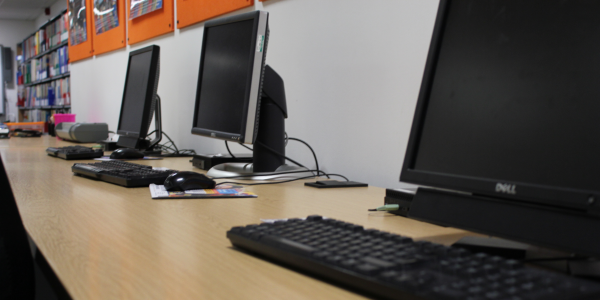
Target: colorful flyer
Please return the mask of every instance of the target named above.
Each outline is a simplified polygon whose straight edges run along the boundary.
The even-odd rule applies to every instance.
[[[244,191],[242,186],[232,185],[222,185],[215,189],[187,190],[183,192],[179,192],[167,191],[163,185],[149,184],[152,199],[198,199],[221,198],[255,198],[258,196],[253,193]]]
[[[163,0],[130,0],[130,10],[129,19],[131,20],[138,17],[163,8]]]
[[[118,12],[117,7],[117,0],[94,0],[94,7],[93,12],[94,14],[96,34],[100,34],[107,31],[119,26]]]
[[[73,46],[80,44],[87,41],[87,24],[86,9],[85,0],[69,0],[69,7],[68,11],[69,17],[69,28],[70,45]]]

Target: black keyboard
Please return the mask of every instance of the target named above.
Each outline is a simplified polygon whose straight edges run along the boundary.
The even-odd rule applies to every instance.
[[[65,147],[50,147],[46,149],[47,154],[51,156],[62,158],[67,160],[78,159],[89,159],[98,158],[102,157],[104,153],[102,149],[97,149],[88,147],[80,146],[69,146]]]
[[[151,184],[164,184],[165,179],[171,174],[178,171],[172,170],[154,169],[150,166],[143,165],[120,161],[104,161],[96,163],[76,163],[72,166],[72,170],[75,174],[84,176],[127,187],[147,187]]]
[[[269,259],[343,285],[360,292],[380,298],[399,299],[452,299],[468,300],[491,299],[523,300],[538,299],[550,300],[583,299],[600,299],[600,284],[547,271],[524,266],[521,262],[480,253],[474,254],[465,249],[449,247],[424,241],[414,241],[410,238],[372,229],[365,229],[361,226],[332,219],[325,219],[319,216],[309,216],[306,220],[294,219],[231,228],[226,234],[234,246],[254,252]]]

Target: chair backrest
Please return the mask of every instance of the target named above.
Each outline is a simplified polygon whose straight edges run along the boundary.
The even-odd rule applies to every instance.
[[[35,283],[33,259],[27,235],[19,213],[1,157],[0,158],[0,199],[0,299],[33,299],[35,295]]]

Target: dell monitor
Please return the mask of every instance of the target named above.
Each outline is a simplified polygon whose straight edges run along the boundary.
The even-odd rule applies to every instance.
[[[439,8],[400,180],[420,186],[409,208],[408,217],[568,252],[596,257],[600,256],[600,158],[600,127],[599,123],[600,100],[600,38],[600,1],[513,0],[441,0]]]
[[[253,164],[233,163],[217,165],[209,170],[208,174],[212,176],[266,175],[274,172],[299,170],[285,164],[285,133],[284,120],[287,116],[287,111],[283,81],[279,75],[265,63],[265,58],[268,40],[268,13],[263,11],[255,11],[248,13],[212,20],[205,23],[192,131],[193,134],[245,144],[253,144]]]
[[[160,155],[160,150],[155,150],[155,147],[162,138],[160,98],[157,94],[159,75],[159,69],[160,47],[153,45],[129,53],[129,58],[124,89],[118,128],[117,133],[119,137],[117,145],[118,146],[141,150],[147,155]],[[151,122],[153,112],[155,115],[155,139],[151,141],[146,139]]]

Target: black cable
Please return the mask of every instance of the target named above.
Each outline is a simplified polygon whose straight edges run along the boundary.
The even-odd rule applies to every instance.
[[[275,154],[286,159],[295,164],[301,167],[306,168],[305,166],[286,156],[269,147],[261,142],[257,140],[255,143],[258,144],[274,154]]]
[[[348,178],[343,175],[339,174],[331,173],[326,173],[322,171],[319,171],[329,179],[330,177],[328,176],[335,176],[343,178],[347,181],[351,181]]]
[[[287,146],[287,140],[294,140],[300,142],[304,144],[309,148],[312,153],[315,160],[316,167],[317,171],[317,174],[320,174],[320,171],[318,162],[316,154],[312,147],[309,144],[302,140],[297,138],[289,137],[288,136],[286,131],[285,136],[286,144]],[[266,149],[271,152],[290,161],[295,164],[301,167],[306,168],[305,166],[297,162],[267,146],[259,141],[255,142],[258,143]],[[252,151],[254,150],[246,146],[241,143],[238,143],[242,146]],[[326,175],[327,178],[331,178],[330,177]]]
[[[157,144],[158,148],[162,151],[167,152],[171,151],[172,153],[161,154],[163,155],[161,156],[168,157],[183,155],[195,155],[196,153],[194,149],[178,149],[178,148],[174,142],[168,135],[167,133],[163,132],[163,134],[168,138],[169,142],[162,144]],[[146,139],[150,139],[149,138],[150,135],[156,132],[156,130],[153,130],[153,131],[147,134]]]
[[[300,142],[304,144],[309,148],[313,155],[315,161],[317,173],[319,173],[319,166],[316,154],[312,147],[307,143],[304,141],[300,139],[291,137],[287,137],[287,132],[286,134],[286,138],[290,140],[294,140]]]
[[[167,133],[163,131],[162,134],[166,136],[175,149],[175,151],[178,155],[179,151],[177,147],[173,141],[167,134]]]
[[[225,142],[226,148],[231,157],[235,159],[236,158],[232,152],[231,151],[228,145],[228,141],[226,139]]]
[[[253,152],[253,149],[245,145],[240,142],[238,144],[243,147]]]

